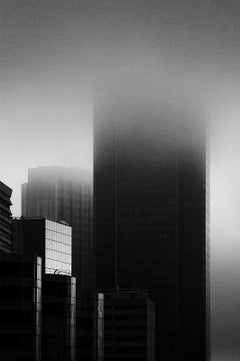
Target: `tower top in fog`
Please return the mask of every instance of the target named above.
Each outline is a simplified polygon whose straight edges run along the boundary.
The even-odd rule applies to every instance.
[[[92,265],[92,176],[92,172],[78,167],[49,166],[28,169],[28,182],[22,185],[22,215],[26,217],[45,217],[66,222],[72,226],[72,275],[77,278],[80,286],[87,289],[92,287],[93,278]]]
[[[147,289],[149,296],[156,305],[156,359],[172,361],[209,361],[209,260],[207,154],[205,124],[198,113],[194,114],[188,107],[174,102],[168,103],[160,100],[158,105],[147,97],[141,105],[140,97],[133,97],[122,103],[117,104],[118,99],[108,106],[96,107],[94,127],[94,193],[96,261],[96,281],[98,289],[115,288],[117,284],[121,288],[132,288]]]

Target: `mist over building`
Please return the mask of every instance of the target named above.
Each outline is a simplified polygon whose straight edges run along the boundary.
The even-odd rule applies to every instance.
[[[29,169],[28,178],[28,183],[22,184],[22,215],[26,217],[47,217],[56,220],[64,221],[72,226],[72,275],[77,277],[78,286],[87,289],[91,288],[93,284],[92,231],[92,181],[91,174],[87,171],[77,168],[68,168],[56,166],[50,167],[42,167]]]
[[[47,361],[51,359],[92,361],[103,360],[103,295],[93,291],[93,277],[94,267],[92,255],[93,251],[92,236],[92,175],[78,168],[48,167],[29,169],[29,176],[28,183],[22,185],[22,218],[14,220],[14,248],[19,252],[28,252],[41,255],[43,259],[43,266],[45,273],[43,277],[43,301],[42,358]],[[75,277],[70,277],[71,269],[77,280],[75,285]],[[72,233],[70,228],[66,221],[72,226]]]
[[[156,360],[164,359],[170,361],[191,360],[206,361],[210,358],[209,339],[209,265],[207,147],[205,122],[191,106],[188,111],[186,104],[160,101],[157,105],[156,98],[151,101],[150,97],[137,98],[127,92],[126,102],[118,101],[101,104],[95,108],[94,139],[94,240],[96,244],[96,284],[99,289],[104,289],[118,287],[147,289],[150,297],[156,305]]]

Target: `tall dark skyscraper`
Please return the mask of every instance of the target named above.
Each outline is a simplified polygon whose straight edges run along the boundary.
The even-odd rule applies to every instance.
[[[76,276],[78,285],[85,289],[91,288],[93,282],[92,261],[92,177],[89,172],[78,168],[69,168],[53,166],[51,167],[42,167],[29,169],[28,178],[28,183],[22,184],[22,215],[26,217],[45,217],[66,222],[72,226],[72,276]]]
[[[209,305],[208,196],[206,128],[202,121],[194,121],[199,115],[173,105],[158,106],[149,110],[143,106],[131,106],[132,98],[124,109],[120,105],[109,107],[110,111],[96,108],[94,134],[94,240],[96,244],[96,284],[99,289],[113,288],[118,285],[122,288],[143,288],[148,290],[149,297],[156,303],[156,360],[179,361],[205,361],[209,359]]]
[[[0,253],[4,252],[5,253],[10,253],[12,249],[12,220],[11,218],[12,214],[10,209],[11,203],[12,205],[11,201],[12,189],[0,181]]]

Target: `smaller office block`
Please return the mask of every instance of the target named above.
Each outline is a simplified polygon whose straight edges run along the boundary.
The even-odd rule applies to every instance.
[[[76,328],[76,278],[64,275],[59,275],[45,274],[43,277],[43,320],[42,343],[42,361],[75,361],[76,357],[76,348],[75,344]]]
[[[104,311],[105,315],[104,320],[104,360],[107,361],[123,360],[130,361],[155,361],[155,305],[148,297],[146,292],[138,290],[121,290],[119,291],[109,290],[104,292]]]
[[[71,227],[63,222],[58,222],[43,218],[26,218],[23,217],[13,220],[13,248],[14,252],[29,254],[33,254],[42,257],[43,263],[43,272],[52,274],[54,273],[59,274],[63,274],[71,276],[72,262],[72,248]]]
[[[42,262],[40,257],[12,254],[0,254],[0,360],[7,361],[41,361],[41,315],[42,269]]]
[[[104,339],[103,340],[104,326],[104,298],[103,294],[91,291],[85,291],[77,290],[77,308],[76,331],[77,361],[104,361],[103,349],[103,345]]]

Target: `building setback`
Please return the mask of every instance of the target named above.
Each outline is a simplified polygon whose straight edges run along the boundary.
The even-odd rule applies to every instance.
[[[11,217],[12,213],[11,212],[10,207],[12,203],[11,202],[12,189],[11,189],[6,185],[0,181],[0,253],[2,252],[6,253],[10,253],[12,249],[12,221]]]
[[[45,274],[43,277],[43,316],[42,339],[42,361],[76,361],[76,281],[75,277],[66,276],[66,275]]]
[[[65,223],[53,221],[45,218],[26,218],[22,217],[13,219],[13,251],[17,253],[36,255],[42,257],[43,263],[43,273],[58,273],[67,275],[71,275],[72,265],[72,239],[71,235],[72,231],[71,227]]]
[[[78,168],[66,168],[58,166],[42,167],[29,169],[28,174],[28,183],[22,184],[22,215],[26,217],[47,217],[51,219],[64,221],[72,226],[72,275],[77,277],[79,286],[86,289],[91,289],[93,281],[93,261],[92,254],[93,250],[92,239],[92,177],[89,172]]]
[[[104,311],[105,315],[104,322],[104,360],[107,361],[125,360],[138,361],[155,361],[155,305],[148,297],[147,293],[139,290],[122,290],[118,291],[114,290],[104,291]]]
[[[147,289],[149,296],[156,306],[156,360],[181,361],[205,361],[209,359],[209,278],[208,191],[207,152],[205,126],[201,120],[194,121],[196,114],[178,106],[154,104],[150,108],[137,102],[132,97],[125,108],[115,102],[113,106],[101,109],[101,105],[96,107],[94,131],[94,241],[96,245],[96,284],[98,289],[114,288],[119,284],[121,288],[134,288]]]
[[[104,361],[104,350],[103,346],[104,340],[103,336],[104,332],[104,299],[103,294],[91,291],[82,291],[78,288],[77,291],[76,333],[77,361]]]
[[[0,254],[0,359],[4,361],[41,361],[41,317],[42,310],[41,306],[42,290],[42,267],[41,258],[35,256],[31,256],[11,254]]]

